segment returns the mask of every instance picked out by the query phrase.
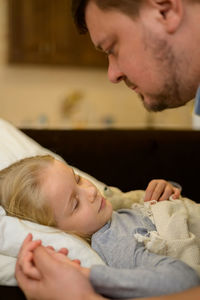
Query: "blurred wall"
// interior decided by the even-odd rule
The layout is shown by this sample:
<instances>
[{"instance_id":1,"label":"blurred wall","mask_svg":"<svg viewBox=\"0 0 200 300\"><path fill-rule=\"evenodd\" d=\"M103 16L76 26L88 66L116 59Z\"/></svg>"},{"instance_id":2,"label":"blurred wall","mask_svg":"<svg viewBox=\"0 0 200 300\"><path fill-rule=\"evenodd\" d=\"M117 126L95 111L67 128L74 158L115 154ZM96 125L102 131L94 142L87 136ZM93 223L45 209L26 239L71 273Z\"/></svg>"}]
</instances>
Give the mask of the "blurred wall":
<instances>
[{"instance_id":1,"label":"blurred wall","mask_svg":"<svg viewBox=\"0 0 200 300\"><path fill-rule=\"evenodd\" d=\"M22 127L39 127L62 128L99 128L104 127L133 128L152 127L189 129L192 125L192 115L193 103L190 102L187 106L173 110L167 111L160 113L150 113L146 112L136 94L126 88L123 84L116 85L110 84L107 78L106 70L96 69L96 70L72 68L68 68L10 65L7 62L8 37L7 14L7 0L0 0L0 117L8 120L17 126Z\"/></svg>"}]
</instances>

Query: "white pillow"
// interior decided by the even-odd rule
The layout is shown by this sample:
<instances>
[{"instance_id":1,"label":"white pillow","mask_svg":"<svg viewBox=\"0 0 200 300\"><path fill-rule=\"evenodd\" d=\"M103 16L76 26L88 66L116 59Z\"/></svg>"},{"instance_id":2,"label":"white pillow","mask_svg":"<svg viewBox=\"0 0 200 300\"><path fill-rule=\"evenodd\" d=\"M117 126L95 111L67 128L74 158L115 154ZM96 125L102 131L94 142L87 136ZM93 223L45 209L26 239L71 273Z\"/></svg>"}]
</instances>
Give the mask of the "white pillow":
<instances>
[{"instance_id":1,"label":"white pillow","mask_svg":"<svg viewBox=\"0 0 200 300\"><path fill-rule=\"evenodd\" d=\"M83 266L88 267L95 264L103 264L103 262L99 256L85 242L78 238L47 226L44 226L27 221L23 221L13 217L6 216L4 209L0 206L0 284L5 285L18 285L14 277L14 267L17 255L23 240L30 231L33 235L33 239L41 239L44 245L51 245L57 249L64 247L69 248L69 258L79 258ZM0 119L0 170L19 160L30 156L50 154L58 159L63 160L61 157L54 153L43 147L27 136L22 132L12 125L4 120ZM78 169L73 167L75 172L89 179L102 191L106 185L88 174Z\"/></svg>"},{"instance_id":2,"label":"white pillow","mask_svg":"<svg viewBox=\"0 0 200 300\"><path fill-rule=\"evenodd\" d=\"M69 258L73 259L78 258L81 260L82 266L86 267L90 267L96 264L104 264L104 263L95 251L84 241L75 236L66 233L55 228L50 227L41 225L31 222L8 216L5 216L5 211L0 205L0 285L17 285L14 275L15 265L17 256L22 243L25 238L29 232L33 235L34 239L41 239L44 246L52 245L56 251L63 247L68 248L69 252Z\"/></svg>"}]
</instances>

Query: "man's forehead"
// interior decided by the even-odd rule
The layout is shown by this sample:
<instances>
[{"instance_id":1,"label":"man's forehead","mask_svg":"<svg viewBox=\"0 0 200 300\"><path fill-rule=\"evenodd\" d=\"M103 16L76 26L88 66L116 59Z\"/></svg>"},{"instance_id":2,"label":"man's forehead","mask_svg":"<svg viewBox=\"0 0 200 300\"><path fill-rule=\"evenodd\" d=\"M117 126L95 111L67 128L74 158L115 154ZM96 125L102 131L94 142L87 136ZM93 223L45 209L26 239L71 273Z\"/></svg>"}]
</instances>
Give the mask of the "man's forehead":
<instances>
[{"instance_id":1,"label":"man's forehead","mask_svg":"<svg viewBox=\"0 0 200 300\"><path fill-rule=\"evenodd\" d=\"M98 50L102 50L102 46L110 42L110 40L115 39L118 34L123 30L128 30L127 27L131 27L137 29L137 27L140 22L136 21L131 18L126 14L116 9L107 10L103 10L98 7L93 0L90 0L87 7L85 11L85 19L88 30L92 41L95 46Z\"/></svg>"},{"instance_id":2,"label":"man's forehead","mask_svg":"<svg viewBox=\"0 0 200 300\"><path fill-rule=\"evenodd\" d=\"M104 30L103 29L105 21L104 12L100 10L94 2L95 1L89 0L85 10L85 21L91 38L93 43L96 47L96 48L101 50L101 40L105 39L102 36Z\"/></svg>"}]
</instances>

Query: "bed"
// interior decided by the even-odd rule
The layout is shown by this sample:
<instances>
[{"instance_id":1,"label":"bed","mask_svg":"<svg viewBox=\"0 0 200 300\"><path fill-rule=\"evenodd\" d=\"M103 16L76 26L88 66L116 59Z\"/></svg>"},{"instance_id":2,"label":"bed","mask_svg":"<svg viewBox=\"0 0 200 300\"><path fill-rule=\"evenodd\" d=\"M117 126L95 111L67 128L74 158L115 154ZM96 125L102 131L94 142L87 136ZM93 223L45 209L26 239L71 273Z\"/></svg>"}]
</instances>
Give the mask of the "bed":
<instances>
[{"instance_id":1,"label":"bed","mask_svg":"<svg viewBox=\"0 0 200 300\"><path fill-rule=\"evenodd\" d=\"M199 179L198 175L200 168L200 132L187 130L180 131L176 130L128 130L66 130L28 129L22 128L21 131L44 147L49 149L63 158L70 164L91 175L100 181L109 185L118 187L124 192L135 189L145 189L149 181L154 178L162 178L180 183L183 188L182 193L183 194L199 203ZM1 299L26 299L18 287L1 285L0 288ZM2 145L5 142L1 140Z\"/></svg>"}]
</instances>

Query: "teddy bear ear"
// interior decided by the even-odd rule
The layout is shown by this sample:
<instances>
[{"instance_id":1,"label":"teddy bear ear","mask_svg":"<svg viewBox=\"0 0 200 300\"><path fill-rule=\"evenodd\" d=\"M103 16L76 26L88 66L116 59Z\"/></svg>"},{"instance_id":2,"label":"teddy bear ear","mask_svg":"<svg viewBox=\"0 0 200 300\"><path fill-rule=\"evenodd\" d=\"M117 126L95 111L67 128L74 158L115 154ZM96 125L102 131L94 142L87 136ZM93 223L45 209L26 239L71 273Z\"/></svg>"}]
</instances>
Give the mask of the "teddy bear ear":
<instances>
[{"instance_id":1,"label":"teddy bear ear","mask_svg":"<svg viewBox=\"0 0 200 300\"><path fill-rule=\"evenodd\" d=\"M113 192L110 187L106 186L105 185L103 192L106 197L111 197L113 194Z\"/></svg>"}]
</instances>

